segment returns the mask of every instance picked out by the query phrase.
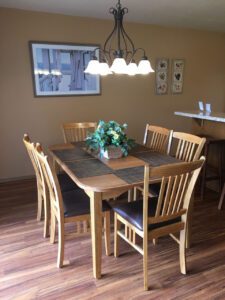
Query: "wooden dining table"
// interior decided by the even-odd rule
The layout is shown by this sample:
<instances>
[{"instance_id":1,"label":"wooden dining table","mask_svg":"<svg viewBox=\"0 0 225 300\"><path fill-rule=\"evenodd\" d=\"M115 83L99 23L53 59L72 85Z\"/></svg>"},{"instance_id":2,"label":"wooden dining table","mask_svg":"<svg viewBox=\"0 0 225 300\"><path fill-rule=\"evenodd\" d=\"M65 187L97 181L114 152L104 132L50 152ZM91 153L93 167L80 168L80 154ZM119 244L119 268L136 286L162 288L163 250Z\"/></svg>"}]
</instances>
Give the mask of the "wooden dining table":
<instances>
[{"instance_id":1,"label":"wooden dining table","mask_svg":"<svg viewBox=\"0 0 225 300\"><path fill-rule=\"evenodd\" d=\"M121 158L108 160L88 151L85 146L85 142L79 142L75 143L55 145L49 147L49 152L53 159L70 177L81 189L83 189L90 199L91 228L92 248L93 270L93 275L97 280L101 277L102 238L102 200L113 198L117 197L127 191L131 190L136 186L143 184L144 174L144 165L148 164L153 167L163 165L180 162L176 158L160 153L152 151L148 148L141 145L137 145L130 151L128 156ZM152 183L160 181L159 177L151 180Z\"/></svg>"}]
</instances>

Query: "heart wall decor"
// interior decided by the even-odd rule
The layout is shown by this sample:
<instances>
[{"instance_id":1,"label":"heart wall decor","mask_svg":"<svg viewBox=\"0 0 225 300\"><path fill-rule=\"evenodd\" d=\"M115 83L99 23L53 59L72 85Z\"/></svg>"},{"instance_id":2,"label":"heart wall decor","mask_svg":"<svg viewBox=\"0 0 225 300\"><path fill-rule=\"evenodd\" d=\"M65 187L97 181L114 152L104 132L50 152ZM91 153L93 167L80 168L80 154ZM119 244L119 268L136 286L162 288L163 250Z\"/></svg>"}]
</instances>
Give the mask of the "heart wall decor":
<instances>
[{"instance_id":1,"label":"heart wall decor","mask_svg":"<svg viewBox=\"0 0 225 300\"><path fill-rule=\"evenodd\" d=\"M164 95L168 94L168 79L169 63L169 59L167 58L158 58L156 61L156 68L155 72L156 78L156 94L159 95Z\"/></svg>"},{"instance_id":2,"label":"heart wall decor","mask_svg":"<svg viewBox=\"0 0 225 300\"><path fill-rule=\"evenodd\" d=\"M172 94L181 94L183 91L183 83L184 65L184 59L174 59L172 62L172 79L171 88Z\"/></svg>"}]
</instances>

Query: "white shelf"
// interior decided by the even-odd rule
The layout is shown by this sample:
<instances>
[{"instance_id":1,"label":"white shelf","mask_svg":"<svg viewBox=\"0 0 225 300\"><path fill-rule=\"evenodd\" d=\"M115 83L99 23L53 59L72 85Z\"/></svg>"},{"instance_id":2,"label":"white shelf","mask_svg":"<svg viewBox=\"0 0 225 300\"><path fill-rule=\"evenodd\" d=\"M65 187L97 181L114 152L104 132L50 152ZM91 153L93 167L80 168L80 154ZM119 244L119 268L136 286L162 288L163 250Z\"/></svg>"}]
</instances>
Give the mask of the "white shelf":
<instances>
[{"instance_id":1,"label":"white shelf","mask_svg":"<svg viewBox=\"0 0 225 300\"><path fill-rule=\"evenodd\" d=\"M204 120L214 121L217 122L221 122L225 123L225 113L219 113L213 112L209 113L197 111L191 111L181 112L177 111L179 112L174 112L175 115L192 118Z\"/></svg>"}]
</instances>

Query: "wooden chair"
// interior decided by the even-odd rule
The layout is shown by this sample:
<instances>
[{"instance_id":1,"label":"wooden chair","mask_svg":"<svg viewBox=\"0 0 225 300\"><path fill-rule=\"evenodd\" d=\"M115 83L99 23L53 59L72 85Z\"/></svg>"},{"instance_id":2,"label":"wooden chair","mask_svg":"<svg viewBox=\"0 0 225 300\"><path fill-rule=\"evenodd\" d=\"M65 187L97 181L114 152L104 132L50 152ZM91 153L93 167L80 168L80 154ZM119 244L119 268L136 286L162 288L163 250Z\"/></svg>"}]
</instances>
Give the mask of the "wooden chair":
<instances>
[{"instance_id":1,"label":"wooden chair","mask_svg":"<svg viewBox=\"0 0 225 300\"><path fill-rule=\"evenodd\" d=\"M148 290L148 275L147 271L148 265L148 240L152 240L165 235L169 235L179 244L180 258L180 269L182 274L186 274L185 243L186 239L187 219L192 193L197 179L205 159L203 156L199 161L185 163L174 164L152 168L146 165L144 175L144 189L143 200L115 205L113 208L114 212L114 256L118 257L119 253L118 248L119 236L123 239L141 254L143 255L144 285L144 289ZM149 199L149 183L152 178L162 178L160 189L160 193L158 199L152 198ZM136 243L136 234L143 239L143 247ZM175 233L180 233L180 238L175 237Z\"/></svg>"},{"instance_id":2,"label":"wooden chair","mask_svg":"<svg viewBox=\"0 0 225 300\"><path fill-rule=\"evenodd\" d=\"M173 131L169 129L153 125L151 125L147 124L146 126L143 143L144 146L148 147L154 151L161 152L159 153L169 154L170 152L172 137ZM133 199L135 202L138 197L138 191L143 192L143 187L136 187L135 186L134 191ZM157 185L156 188L152 187L152 188L149 192L149 196L157 196ZM128 199L130 203L131 195L129 196L130 199Z\"/></svg>"},{"instance_id":3,"label":"wooden chair","mask_svg":"<svg viewBox=\"0 0 225 300\"><path fill-rule=\"evenodd\" d=\"M35 173L36 176L38 200L37 219L39 221L41 221L42 216L43 212L43 206L44 208L44 236L45 238L49 236L49 222L50 218L49 207L49 202L47 189L45 185L45 182L42 177L41 172L40 165L37 158L36 153L35 147L34 143L32 143L28 135L29 134L24 134L23 141L28 153L32 163ZM58 177L59 183L62 191L69 191L77 188L77 187L73 181L71 180L67 174L59 174Z\"/></svg>"},{"instance_id":4,"label":"wooden chair","mask_svg":"<svg viewBox=\"0 0 225 300\"><path fill-rule=\"evenodd\" d=\"M43 205L44 207L44 237L48 237L49 235L49 207L48 195L46 192L45 182L43 180L41 174L41 170L38 163L37 158L35 154L35 147L34 145L27 134L24 134L23 141L26 148L29 156L30 158L35 172L36 178L38 201L37 216L37 220L40 221L42 217L43 211Z\"/></svg>"},{"instance_id":5,"label":"wooden chair","mask_svg":"<svg viewBox=\"0 0 225 300\"><path fill-rule=\"evenodd\" d=\"M63 266L64 256L65 224L70 223L76 223L77 234L86 233L90 230L87 226L87 223L90 223L90 202L89 198L82 189L77 189L70 191L62 193L60 189L59 183L54 168L50 167L47 156L45 156L39 143L36 146L36 153L42 172L42 176L46 182L49 192L51 211L51 221L50 242L55 243L56 220L58 223L58 250L57 267L61 268ZM110 207L106 201L103 201L103 211L102 215L104 219L105 243L106 255L110 255Z\"/></svg>"},{"instance_id":6,"label":"wooden chair","mask_svg":"<svg viewBox=\"0 0 225 300\"><path fill-rule=\"evenodd\" d=\"M87 136L88 131L89 132L93 132L96 128L98 123L94 122L84 122L82 123L64 123L62 126L62 128L64 140L65 143L76 142L80 141L84 141Z\"/></svg>"},{"instance_id":7,"label":"wooden chair","mask_svg":"<svg viewBox=\"0 0 225 300\"><path fill-rule=\"evenodd\" d=\"M146 127L143 144L144 145L155 151L162 153L169 154L171 145L172 137L172 133L173 131L166 128L161 127L147 124Z\"/></svg>"},{"instance_id":8,"label":"wooden chair","mask_svg":"<svg viewBox=\"0 0 225 300\"><path fill-rule=\"evenodd\" d=\"M206 141L206 139L198 136L186 133L180 132L173 132L172 137L172 146L176 140L177 144L175 153L175 157L183 161L189 162L193 161L198 160L201 155L204 146Z\"/></svg>"}]
</instances>

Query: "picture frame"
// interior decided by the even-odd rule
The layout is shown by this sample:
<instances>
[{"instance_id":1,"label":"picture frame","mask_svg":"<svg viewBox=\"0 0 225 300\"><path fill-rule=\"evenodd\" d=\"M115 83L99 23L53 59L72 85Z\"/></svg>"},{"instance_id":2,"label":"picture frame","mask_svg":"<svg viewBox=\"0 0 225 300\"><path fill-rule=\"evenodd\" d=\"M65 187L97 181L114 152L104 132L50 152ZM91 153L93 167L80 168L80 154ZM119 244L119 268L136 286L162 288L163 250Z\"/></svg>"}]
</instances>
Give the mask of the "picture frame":
<instances>
[{"instance_id":1,"label":"picture frame","mask_svg":"<svg viewBox=\"0 0 225 300\"><path fill-rule=\"evenodd\" d=\"M169 63L169 59L167 58L159 58L157 59L156 60L156 70L155 75L156 73L156 94L159 95L164 95L168 93L168 79Z\"/></svg>"},{"instance_id":2,"label":"picture frame","mask_svg":"<svg viewBox=\"0 0 225 300\"><path fill-rule=\"evenodd\" d=\"M39 97L75 96L101 95L101 87L100 76L84 73L88 63L94 54L99 59L99 45L84 44L62 43L51 42L29 41L33 83L34 96Z\"/></svg>"},{"instance_id":3,"label":"picture frame","mask_svg":"<svg viewBox=\"0 0 225 300\"><path fill-rule=\"evenodd\" d=\"M172 62L172 84L171 86L172 94L181 94L183 91L183 82L184 72L185 60L183 59L173 59Z\"/></svg>"}]
</instances>

